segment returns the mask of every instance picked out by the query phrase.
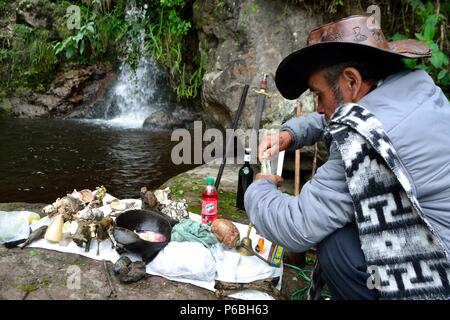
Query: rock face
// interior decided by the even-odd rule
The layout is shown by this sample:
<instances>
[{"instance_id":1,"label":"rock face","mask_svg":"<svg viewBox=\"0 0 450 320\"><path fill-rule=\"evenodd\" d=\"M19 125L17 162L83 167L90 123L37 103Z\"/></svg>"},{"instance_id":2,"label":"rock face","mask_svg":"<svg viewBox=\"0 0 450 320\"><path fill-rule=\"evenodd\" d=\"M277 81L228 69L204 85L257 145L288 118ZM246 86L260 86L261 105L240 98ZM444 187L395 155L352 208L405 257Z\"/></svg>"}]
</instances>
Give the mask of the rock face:
<instances>
[{"instance_id":1,"label":"rock face","mask_svg":"<svg viewBox=\"0 0 450 320\"><path fill-rule=\"evenodd\" d=\"M55 5L47 0L23 0L19 2L17 10L16 9L17 22L23 22L34 28L51 28L53 23L53 12Z\"/></svg>"},{"instance_id":2,"label":"rock face","mask_svg":"<svg viewBox=\"0 0 450 320\"><path fill-rule=\"evenodd\" d=\"M79 117L86 113L96 102L102 98L107 88L115 78L115 75L110 64L98 64L89 66L72 66L66 70L60 72L52 83L49 90L44 94L33 94L27 97L15 98L11 101L13 114L20 117Z\"/></svg>"},{"instance_id":3,"label":"rock face","mask_svg":"<svg viewBox=\"0 0 450 320\"><path fill-rule=\"evenodd\" d=\"M288 1L261 0L256 2L246 1L223 0L218 5L216 1L197 0L194 5L194 22L199 34L200 48L207 48L206 70L203 81L202 100L205 113L219 126L229 127L237 109L243 86L248 83L250 87L245 108L241 118L241 128L248 128L253 127L257 94L253 90L258 89L260 80L264 73L269 75L269 84L268 89L272 97L267 100L262 122L271 126L276 127L294 114L295 102L283 99L276 89L274 82L274 77L277 66L285 56L305 45L308 32L323 22L320 14L308 12L301 6Z\"/></svg>"},{"instance_id":4,"label":"rock face","mask_svg":"<svg viewBox=\"0 0 450 320\"><path fill-rule=\"evenodd\" d=\"M153 113L144 121L143 127L146 128L168 129L171 129L178 124L180 127L184 124L181 122L171 114L168 112L162 111L158 111Z\"/></svg>"},{"instance_id":5,"label":"rock face","mask_svg":"<svg viewBox=\"0 0 450 320\"><path fill-rule=\"evenodd\" d=\"M169 130L179 128L186 128L190 129L193 125L193 121L201 121L201 114L192 110L185 110L178 105L173 112L166 111L162 111L162 110L154 112L144 121L143 126L144 128L153 129Z\"/></svg>"}]
</instances>

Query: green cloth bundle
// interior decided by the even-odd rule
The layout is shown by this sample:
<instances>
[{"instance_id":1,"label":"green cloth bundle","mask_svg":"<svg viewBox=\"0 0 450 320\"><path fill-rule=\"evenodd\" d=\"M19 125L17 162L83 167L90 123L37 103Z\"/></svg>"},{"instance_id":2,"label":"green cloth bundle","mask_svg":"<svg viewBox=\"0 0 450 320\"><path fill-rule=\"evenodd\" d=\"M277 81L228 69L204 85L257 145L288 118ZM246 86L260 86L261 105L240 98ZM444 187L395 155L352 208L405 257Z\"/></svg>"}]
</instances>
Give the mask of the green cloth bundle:
<instances>
[{"instance_id":1,"label":"green cloth bundle","mask_svg":"<svg viewBox=\"0 0 450 320\"><path fill-rule=\"evenodd\" d=\"M173 227L171 235L171 241L182 242L198 242L202 243L205 247L210 247L218 242L216 236L212 233L211 228L207 225L188 219L181 219L180 222Z\"/></svg>"}]
</instances>

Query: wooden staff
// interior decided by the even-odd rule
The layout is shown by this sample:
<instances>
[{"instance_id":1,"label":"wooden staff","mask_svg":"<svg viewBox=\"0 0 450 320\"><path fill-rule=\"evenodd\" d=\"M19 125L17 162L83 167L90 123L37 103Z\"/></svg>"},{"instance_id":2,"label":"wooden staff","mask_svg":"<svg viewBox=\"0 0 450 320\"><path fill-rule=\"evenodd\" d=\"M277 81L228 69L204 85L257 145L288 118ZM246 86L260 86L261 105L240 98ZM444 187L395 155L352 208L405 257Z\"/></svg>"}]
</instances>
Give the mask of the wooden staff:
<instances>
[{"instance_id":1,"label":"wooden staff","mask_svg":"<svg viewBox=\"0 0 450 320\"><path fill-rule=\"evenodd\" d=\"M301 154L300 149L299 149L295 151L295 175L294 194L295 196L299 195L300 191L300 176L301 158ZM297 117L301 116L302 106L300 100L297 100L296 111L296 115Z\"/></svg>"}]
</instances>

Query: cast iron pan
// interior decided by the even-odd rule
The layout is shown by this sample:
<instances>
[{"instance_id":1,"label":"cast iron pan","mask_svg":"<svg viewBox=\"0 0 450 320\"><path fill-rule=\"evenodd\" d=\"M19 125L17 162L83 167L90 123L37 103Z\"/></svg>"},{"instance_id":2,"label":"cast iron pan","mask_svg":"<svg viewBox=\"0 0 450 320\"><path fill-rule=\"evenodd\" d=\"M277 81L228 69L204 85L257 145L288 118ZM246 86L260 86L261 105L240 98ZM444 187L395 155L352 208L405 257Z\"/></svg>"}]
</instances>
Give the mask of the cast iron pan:
<instances>
[{"instance_id":1,"label":"cast iron pan","mask_svg":"<svg viewBox=\"0 0 450 320\"><path fill-rule=\"evenodd\" d=\"M139 254L146 264L153 260L157 253L165 247L170 240L172 228L169 222L159 214L159 213L147 210L129 210L120 214L116 219L116 226L113 234L119 248L129 252ZM162 242L151 242L141 239L138 235L134 233L134 230L139 231L149 231L161 233L165 236L166 241Z\"/></svg>"}]
</instances>

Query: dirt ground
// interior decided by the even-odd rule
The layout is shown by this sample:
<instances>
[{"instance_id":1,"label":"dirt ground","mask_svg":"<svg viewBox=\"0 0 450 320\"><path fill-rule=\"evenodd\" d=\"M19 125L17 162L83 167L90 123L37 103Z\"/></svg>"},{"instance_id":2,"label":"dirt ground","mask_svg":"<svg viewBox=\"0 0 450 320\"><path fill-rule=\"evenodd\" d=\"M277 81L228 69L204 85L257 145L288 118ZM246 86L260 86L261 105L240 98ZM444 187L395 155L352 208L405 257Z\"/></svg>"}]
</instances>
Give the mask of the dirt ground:
<instances>
[{"instance_id":1,"label":"dirt ground","mask_svg":"<svg viewBox=\"0 0 450 320\"><path fill-rule=\"evenodd\" d=\"M127 284L120 283L118 279L112 273L112 263L106 262L113 288L116 292L116 296L110 295L111 291L103 262L77 255L57 252L43 249L29 248L22 250L18 248L10 249L0 246L0 299L49 299L64 300L68 299L95 300L120 299L126 300L161 299L170 300L174 299L203 300L216 299L214 292L191 285L167 280L161 277L149 276L135 283ZM291 294L300 287L304 285L294 269L286 268L283 277L282 296L286 299L290 299ZM1 203L0 209L5 211L18 210L28 210L39 213L44 204L29 204L21 203L5 204ZM80 284L79 289L69 289L71 270L75 266L81 270Z\"/></svg>"}]
</instances>

